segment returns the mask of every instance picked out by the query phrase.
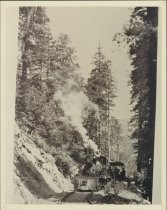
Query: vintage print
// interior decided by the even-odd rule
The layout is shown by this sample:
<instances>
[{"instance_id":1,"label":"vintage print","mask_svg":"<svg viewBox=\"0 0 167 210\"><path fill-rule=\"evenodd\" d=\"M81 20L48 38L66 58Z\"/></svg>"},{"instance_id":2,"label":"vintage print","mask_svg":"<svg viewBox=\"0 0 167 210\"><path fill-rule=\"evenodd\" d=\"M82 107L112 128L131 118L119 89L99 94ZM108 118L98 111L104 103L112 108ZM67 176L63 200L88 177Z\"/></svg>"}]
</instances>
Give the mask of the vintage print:
<instances>
[{"instance_id":1,"label":"vintage print","mask_svg":"<svg viewBox=\"0 0 167 210\"><path fill-rule=\"evenodd\" d=\"M43 7L36 6L28 7L23 6L18 8L18 32L17 49L18 55L16 81L14 151L13 204L101 204L106 205L129 204L138 205L145 204L152 205L152 200L154 149L156 98L157 53L158 23L158 7Z\"/></svg>"}]
</instances>

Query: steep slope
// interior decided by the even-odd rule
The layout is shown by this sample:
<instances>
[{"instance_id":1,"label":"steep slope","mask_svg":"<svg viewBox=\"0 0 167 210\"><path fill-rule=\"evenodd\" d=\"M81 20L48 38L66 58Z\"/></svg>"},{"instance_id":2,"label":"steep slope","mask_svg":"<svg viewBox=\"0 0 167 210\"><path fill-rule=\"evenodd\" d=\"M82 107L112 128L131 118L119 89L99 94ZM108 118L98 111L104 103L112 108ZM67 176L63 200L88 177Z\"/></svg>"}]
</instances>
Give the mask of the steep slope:
<instances>
[{"instance_id":1,"label":"steep slope","mask_svg":"<svg viewBox=\"0 0 167 210\"><path fill-rule=\"evenodd\" d=\"M65 178L59 170L55 163L55 158L51 154L46 152L43 148L39 148L35 143L34 140L21 131L17 125L15 127L15 156L14 163L15 167L14 178L14 185L15 193L14 203L33 203L40 199L48 199L56 196L56 194L65 192L69 192L73 190L73 186L70 179Z\"/></svg>"}]
</instances>

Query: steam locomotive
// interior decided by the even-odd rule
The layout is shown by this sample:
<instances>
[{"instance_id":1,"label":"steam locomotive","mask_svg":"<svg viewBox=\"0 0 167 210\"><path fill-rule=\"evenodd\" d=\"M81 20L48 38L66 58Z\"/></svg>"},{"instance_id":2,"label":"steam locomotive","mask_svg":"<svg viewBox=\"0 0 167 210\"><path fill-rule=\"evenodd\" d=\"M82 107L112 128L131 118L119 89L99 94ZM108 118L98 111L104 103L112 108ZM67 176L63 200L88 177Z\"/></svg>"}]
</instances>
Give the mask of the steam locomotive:
<instances>
[{"instance_id":1,"label":"steam locomotive","mask_svg":"<svg viewBox=\"0 0 167 210\"><path fill-rule=\"evenodd\" d=\"M80 191L97 191L99 190L112 179L114 180L116 179L115 175L116 176L115 172L119 167L119 170L124 170L125 166L124 163L115 161L109 161L108 158L102 155L95 155L93 150L89 147L88 146L85 150L85 162L83 166L79 171L79 172L75 177L75 183L74 181L75 190Z\"/></svg>"}]
</instances>

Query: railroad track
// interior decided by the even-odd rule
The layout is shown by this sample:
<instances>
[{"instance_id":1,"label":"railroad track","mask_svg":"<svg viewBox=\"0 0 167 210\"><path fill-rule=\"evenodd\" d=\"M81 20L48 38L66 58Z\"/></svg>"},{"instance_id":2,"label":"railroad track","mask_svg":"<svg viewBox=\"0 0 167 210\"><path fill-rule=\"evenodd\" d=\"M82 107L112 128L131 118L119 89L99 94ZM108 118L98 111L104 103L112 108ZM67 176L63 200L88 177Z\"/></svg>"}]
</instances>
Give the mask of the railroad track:
<instances>
[{"instance_id":1,"label":"railroad track","mask_svg":"<svg viewBox=\"0 0 167 210\"><path fill-rule=\"evenodd\" d=\"M72 192L63 197L63 199L61 201L62 204L67 203L89 203L91 204L89 200L90 200L90 198L91 192L85 192L76 191Z\"/></svg>"},{"instance_id":2,"label":"railroad track","mask_svg":"<svg viewBox=\"0 0 167 210\"><path fill-rule=\"evenodd\" d=\"M130 199L124 198L114 194L109 194L105 196L101 196L100 194L95 194L92 192L82 192L76 191L78 192L73 192L69 193L62 199L60 203L63 204L75 203L75 204L79 203L86 204L92 204L90 205L97 204L135 204L140 204L140 202L134 199Z\"/></svg>"}]
</instances>

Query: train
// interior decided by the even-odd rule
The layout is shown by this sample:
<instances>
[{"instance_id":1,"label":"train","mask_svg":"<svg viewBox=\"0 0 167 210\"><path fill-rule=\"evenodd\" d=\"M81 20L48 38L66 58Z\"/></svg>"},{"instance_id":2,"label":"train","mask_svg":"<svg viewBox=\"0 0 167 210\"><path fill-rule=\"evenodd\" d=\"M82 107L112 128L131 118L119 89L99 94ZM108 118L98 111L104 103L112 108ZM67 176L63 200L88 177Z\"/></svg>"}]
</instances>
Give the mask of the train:
<instances>
[{"instance_id":1,"label":"train","mask_svg":"<svg viewBox=\"0 0 167 210\"><path fill-rule=\"evenodd\" d=\"M103 155L94 155L94 151L90 148L86 148L85 151L85 162L83 166L80 169L78 173L74 178L74 183L75 191L97 191L99 190L106 185L109 181L118 179L119 177L118 171L124 171L125 167L124 163L117 161L109 161L107 157Z\"/></svg>"}]
</instances>

